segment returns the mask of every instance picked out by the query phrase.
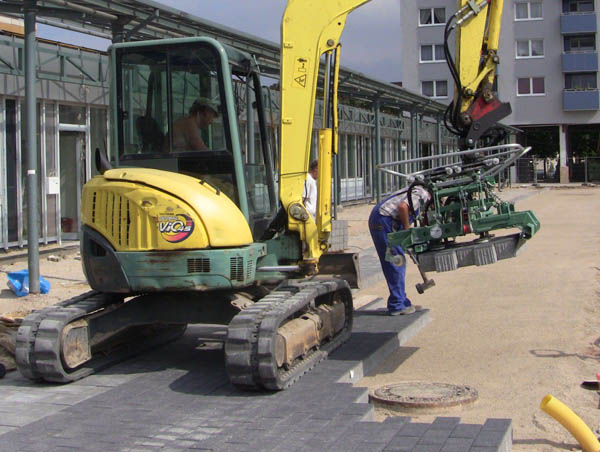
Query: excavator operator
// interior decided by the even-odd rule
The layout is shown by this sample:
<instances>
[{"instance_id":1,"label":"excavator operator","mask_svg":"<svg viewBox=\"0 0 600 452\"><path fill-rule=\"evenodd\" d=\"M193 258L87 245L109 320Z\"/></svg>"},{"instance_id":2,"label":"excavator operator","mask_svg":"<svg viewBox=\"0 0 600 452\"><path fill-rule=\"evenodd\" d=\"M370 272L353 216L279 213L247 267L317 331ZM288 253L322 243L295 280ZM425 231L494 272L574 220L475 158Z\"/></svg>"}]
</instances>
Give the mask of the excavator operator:
<instances>
[{"instance_id":1,"label":"excavator operator","mask_svg":"<svg viewBox=\"0 0 600 452\"><path fill-rule=\"evenodd\" d=\"M189 114L176 120L173 125L173 147L172 152L193 151L209 150L201 136L200 129L207 129L219 114L219 108L217 104L210 99L201 97L196 100L189 109ZM164 149L168 150L169 145L168 141L165 141Z\"/></svg>"}]
</instances>

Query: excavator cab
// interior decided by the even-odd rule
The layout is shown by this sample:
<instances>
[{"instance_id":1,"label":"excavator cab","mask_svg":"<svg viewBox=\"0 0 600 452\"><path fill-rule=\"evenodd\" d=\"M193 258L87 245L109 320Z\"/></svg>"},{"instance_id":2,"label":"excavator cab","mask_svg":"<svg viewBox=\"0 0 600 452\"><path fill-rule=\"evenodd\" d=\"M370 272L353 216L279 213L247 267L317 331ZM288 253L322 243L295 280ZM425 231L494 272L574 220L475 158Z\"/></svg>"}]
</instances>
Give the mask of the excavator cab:
<instances>
[{"instance_id":1,"label":"excavator cab","mask_svg":"<svg viewBox=\"0 0 600 452\"><path fill-rule=\"evenodd\" d=\"M114 83L113 135L114 143L111 159L114 167L139 167L159 169L187 175L213 187L233 201L246 217L255 240L261 236L274 214L276 202L275 187L261 92L260 79L251 56L209 38L190 38L174 40L119 44L113 47ZM254 142L248 143L246 127L254 128L254 107L259 120Z\"/></svg>"}]
</instances>

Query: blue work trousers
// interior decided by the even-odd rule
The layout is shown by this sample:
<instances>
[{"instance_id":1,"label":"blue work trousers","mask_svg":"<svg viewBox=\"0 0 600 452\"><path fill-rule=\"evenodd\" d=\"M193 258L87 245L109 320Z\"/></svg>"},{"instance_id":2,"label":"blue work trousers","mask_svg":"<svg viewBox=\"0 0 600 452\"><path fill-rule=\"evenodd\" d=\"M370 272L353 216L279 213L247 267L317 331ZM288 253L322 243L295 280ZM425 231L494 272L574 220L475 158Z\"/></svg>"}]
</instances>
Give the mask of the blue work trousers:
<instances>
[{"instance_id":1,"label":"blue work trousers","mask_svg":"<svg viewBox=\"0 0 600 452\"><path fill-rule=\"evenodd\" d=\"M403 309L411 305L410 300L406 297L405 288L405 283L406 263L401 266L396 266L386 260L386 254L388 242L388 234L398 230L403 229L402 225L391 217L379 213L380 203L375 206L370 215L369 220L369 225L370 233L378 255L384 275L386 279L390 294L388 298L387 305L389 311L395 311ZM404 250L399 246L395 246L391 248L392 255L400 254L404 256Z\"/></svg>"}]
</instances>

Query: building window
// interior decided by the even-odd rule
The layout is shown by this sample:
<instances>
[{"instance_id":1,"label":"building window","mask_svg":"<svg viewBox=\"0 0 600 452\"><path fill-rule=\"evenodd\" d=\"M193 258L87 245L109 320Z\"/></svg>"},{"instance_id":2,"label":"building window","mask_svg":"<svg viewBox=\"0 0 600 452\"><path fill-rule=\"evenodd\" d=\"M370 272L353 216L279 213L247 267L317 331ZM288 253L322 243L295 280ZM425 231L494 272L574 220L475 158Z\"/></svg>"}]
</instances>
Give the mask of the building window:
<instances>
[{"instance_id":1,"label":"building window","mask_svg":"<svg viewBox=\"0 0 600 452\"><path fill-rule=\"evenodd\" d=\"M425 26L440 25L446 23L445 14L445 8L427 8L419 10L419 26Z\"/></svg>"},{"instance_id":2,"label":"building window","mask_svg":"<svg viewBox=\"0 0 600 452\"><path fill-rule=\"evenodd\" d=\"M576 52L593 51L596 49L595 42L595 34L587 34L583 35L564 36L564 52Z\"/></svg>"},{"instance_id":3,"label":"building window","mask_svg":"<svg viewBox=\"0 0 600 452\"><path fill-rule=\"evenodd\" d=\"M594 0L563 0L563 13L586 13L594 11Z\"/></svg>"},{"instance_id":4,"label":"building window","mask_svg":"<svg viewBox=\"0 0 600 452\"><path fill-rule=\"evenodd\" d=\"M444 62L446 61L444 53L444 46L440 44L436 45L429 44L431 45L422 45L420 49L420 62Z\"/></svg>"},{"instance_id":5,"label":"building window","mask_svg":"<svg viewBox=\"0 0 600 452\"><path fill-rule=\"evenodd\" d=\"M448 88L446 80L438 80L436 81L423 81L421 87L422 95L432 98L446 98L448 95Z\"/></svg>"},{"instance_id":6,"label":"building window","mask_svg":"<svg viewBox=\"0 0 600 452\"><path fill-rule=\"evenodd\" d=\"M540 58L544 56L544 49L543 40L539 39L534 39L530 40L520 40L516 41L516 58Z\"/></svg>"},{"instance_id":7,"label":"building window","mask_svg":"<svg viewBox=\"0 0 600 452\"><path fill-rule=\"evenodd\" d=\"M545 94L545 83L543 77L531 77L529 78L519 78L517 85L517 96L536 96Z\"/></svg>"},{"instance_id":8,"label":"building window","mask_svg":"<svg viewBox=\"0 0 600 452\"><path fill-rule=\"evenodd\" d=\"M528 1L526 2L519 2L515 3L515 20L538 20L542 19L542 1Z\"/></svg>"},{"instance_id":9,"label":"building window","mask_svg":"<svg viewBox=\"0 0 600 452\"><path fill-rule=\"evenodd\" d=\"M565 89L570 90L593 90L597 89L597 78L596 73L592 72L591 73L587 73L565 74Z\"/></svg>"}]
</instances>

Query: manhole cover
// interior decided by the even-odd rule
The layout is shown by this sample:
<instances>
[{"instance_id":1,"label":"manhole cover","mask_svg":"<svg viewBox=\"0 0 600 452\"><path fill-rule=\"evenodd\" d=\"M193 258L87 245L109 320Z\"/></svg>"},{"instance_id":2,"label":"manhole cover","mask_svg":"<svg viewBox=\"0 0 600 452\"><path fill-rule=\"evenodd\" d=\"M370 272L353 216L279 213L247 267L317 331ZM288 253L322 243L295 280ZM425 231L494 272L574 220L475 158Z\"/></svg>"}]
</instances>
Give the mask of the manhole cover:
<instances>
[{"instance_id":1,"label":"manhole cover","mask_svg":"<svg viewBox=\"0 0 600 452\"><path fill-rule=\"evenodd\" d=\"M377 404L382 404L388 407L405 411L422 411L468 405L476 401L478 397L477 390L465 385L456 385L444 383L420 382L411 381L383 386L375 390L369 398Z\"/></svg>"}]
</instances>

